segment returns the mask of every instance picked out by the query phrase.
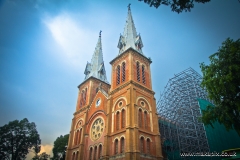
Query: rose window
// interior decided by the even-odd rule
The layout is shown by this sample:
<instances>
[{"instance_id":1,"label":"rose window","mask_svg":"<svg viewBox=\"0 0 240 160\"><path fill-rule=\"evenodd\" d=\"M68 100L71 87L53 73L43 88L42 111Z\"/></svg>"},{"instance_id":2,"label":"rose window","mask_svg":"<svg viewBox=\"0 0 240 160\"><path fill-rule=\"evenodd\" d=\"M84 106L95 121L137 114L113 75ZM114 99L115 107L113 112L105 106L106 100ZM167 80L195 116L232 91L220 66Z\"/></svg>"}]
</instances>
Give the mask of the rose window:
<instances>
[{"instance_id":1,"label":"rose window","mask_svg":"<svg viewBox=\"0 0 240 160\"><path fill-rule=\"evenodd\" d=\"M100 118L99 118L96 120L95 121L92 126L91 131L91 136L92 140L98 140L101 136L103 132L104 128L104 123L102 119Z\"/></svg>"}]
</instances>

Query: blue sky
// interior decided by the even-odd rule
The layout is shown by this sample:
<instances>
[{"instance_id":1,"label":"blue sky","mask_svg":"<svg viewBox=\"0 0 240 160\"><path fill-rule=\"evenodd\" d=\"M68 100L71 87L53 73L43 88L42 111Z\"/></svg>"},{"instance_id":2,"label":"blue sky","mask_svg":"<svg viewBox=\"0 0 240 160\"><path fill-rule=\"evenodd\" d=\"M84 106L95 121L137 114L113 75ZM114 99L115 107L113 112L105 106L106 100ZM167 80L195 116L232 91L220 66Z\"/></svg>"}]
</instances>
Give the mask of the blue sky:
<instances>
[{"instance_id":1,"label":"blue sky","mask_svg":"<svg viewBox=\"0 0 240 160\"><path fill-rule=\"evenodd\" d=\"M116 1L104 0L79 1L75 0L0 0L0 126L16 119L20 120L26 117L30 121L36 123L38 131L41 137L44 151L50 152L53 142L58 136L67 134L70 130L71 121L76 104L78 91L77 86L83 81L86 62L90 60L97 42L99 31L102 30L102 41L103 53L108 80L111 81L111 67L109 62L118 55L117 43L120 35L123 31L127 15L127 4L131 3L131 9L136 29L141 35L144 46L143 53L153 61L151 68L153 87L157 101L168 80L176 74L191 67L201 74L199 63L204 62L209 63L208 57L217 51L223 41L228 37L235 40L240 38L240 3L236 0L214 0L205 4L196 4L192 11L179 14L171 11L170 7L162 6L156 9L136 0L121 0Z\"/></svg>"}]
</instances>

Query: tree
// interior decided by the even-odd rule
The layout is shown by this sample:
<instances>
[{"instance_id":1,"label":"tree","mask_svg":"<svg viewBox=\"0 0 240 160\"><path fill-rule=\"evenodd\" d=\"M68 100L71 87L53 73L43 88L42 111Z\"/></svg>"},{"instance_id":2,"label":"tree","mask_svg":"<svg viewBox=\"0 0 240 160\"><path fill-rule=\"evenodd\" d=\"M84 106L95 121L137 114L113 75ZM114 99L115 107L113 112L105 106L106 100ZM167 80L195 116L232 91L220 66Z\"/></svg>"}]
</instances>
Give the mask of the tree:
<instances>
[{"instance_id":1,"label":"tree","mask_svg":"<svg viewBox=\"0 0 240 160\"><path fill-rule=\"evenodd\" d=\"M38 148L40 146L41 142L40 137L37 131L35 123L33 122L30 123L27 119L27 118L22 119L24 120L18 121L19 120L12 121L5 125L1 127L0 128L0 159L9 159L12 157L11 159L14 160L24 159L28 153L30 149L32 149L34 146Z\"/></svg>"},{"instance_id":2,"label":"tree","mask_svg":"<svg viewBox=\"0 0 240 160\"><path fill-rule=\"evenodd\" d=\"M189 11L189 13L194 6L194 2L199 3L205 3L211 1L209 0L140 0L138 1L143 1L148 4L149 4L151 8L153 5L156 9L157 8L161 5L168 5L166 6L170 5L172 9L173 12L175 12L179 13L183 11Z\"/></svg>"},{"instance_id":3,"label":"tree","mask_svg":"<svg viewBox=\"0 0 240 160\"><path fill-rule=\"evenodd\" d=\"M66 148L65 146L68 144L69 134L67 134L63 136L61 134L59 138L58 136L57 138L54 142L53 151L52 149L53 155L53 159L57 159L59 158L59 154L60 152L63 156L64 152L65 154Z\"/></svg>"},{"instance_id":4,"label":"tree","mask_svg":"<svg viewBox=\"0 0 240 160\"><path fill-rule=\"evenodd\" d=\"M40 155L36 155L31 159L34 160L48 160L50 158L50 154L49 156L46 152L41 153Z\"/></svg>"},{"instance_id":5,"label":"tree","mask_svg":"<svg viewBox=\"0 0 240 160\"><path fill-rule=\"evenodd\" d=\"M203 63L199 64L203 73L203 77L202 86L207 90L209 98L213 101L215 106L207 106L207 109L203 113L202 120L204 124L209 124L212 126L213 122L217 121L225 126L227 130L232 129L236 130L240 137L240 39L235 41L229 38L222 44L218 52L210 56L210 64L206 65Z\"/></svg>"},{"instance_id":6,"label":"tree","mask_svg":"<svg viewBox=\"0 0 240 160\"><path fill-rule=\"evenodd\" d=\"M50 159L50 155L46 154L46 152L44 152L39 155L39 160L48 160L49 157Z\"/></svg>"}]
</instances>

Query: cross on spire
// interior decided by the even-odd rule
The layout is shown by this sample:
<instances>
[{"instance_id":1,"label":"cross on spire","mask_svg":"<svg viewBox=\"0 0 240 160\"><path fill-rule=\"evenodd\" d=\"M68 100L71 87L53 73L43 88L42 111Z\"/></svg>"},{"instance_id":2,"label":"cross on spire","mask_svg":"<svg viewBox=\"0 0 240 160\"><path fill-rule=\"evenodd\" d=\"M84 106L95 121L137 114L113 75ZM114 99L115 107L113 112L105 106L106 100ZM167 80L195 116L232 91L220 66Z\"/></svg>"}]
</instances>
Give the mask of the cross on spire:
<instances>
[{"instance_id":1,"label":"cross on spire","mask_svg":"<svg viewBox=\"0 0 240 160\"><path fill-rule=\"evenodd\" d=\"M128 7L128 10L130 10L130 7L131 3L129 3L127 7Z\"/></svg>"}]
</instances>

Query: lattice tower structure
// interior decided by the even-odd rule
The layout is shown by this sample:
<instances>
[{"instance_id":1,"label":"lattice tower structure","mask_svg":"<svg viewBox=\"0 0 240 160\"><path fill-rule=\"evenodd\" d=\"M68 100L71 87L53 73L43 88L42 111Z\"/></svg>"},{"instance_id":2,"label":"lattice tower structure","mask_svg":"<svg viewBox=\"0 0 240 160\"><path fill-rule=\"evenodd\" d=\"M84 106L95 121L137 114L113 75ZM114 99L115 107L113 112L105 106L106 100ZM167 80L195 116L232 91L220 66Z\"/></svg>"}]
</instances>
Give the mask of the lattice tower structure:
<instances>
[{"instance_id":1,"label":"lattice tower structure","mask_svg":"<svg viewBox=\"0 0 240 160\"><path fill-rule=\"evenodd\" d=\"M159 116L159 125L163 147L163 150L169 155L173 156L169 159L186 159L187 157L178 156L180 152L190 153L209 152L209 147L204 126L198 119L201 115L200 107L197 100L198 98L207 99L207 93L200 85L203 77L191 68L189 68L175 75L169 80L157 104L157 109ZM195 159L198 157L194 157Z\"/></svg>"}]
</instances>

